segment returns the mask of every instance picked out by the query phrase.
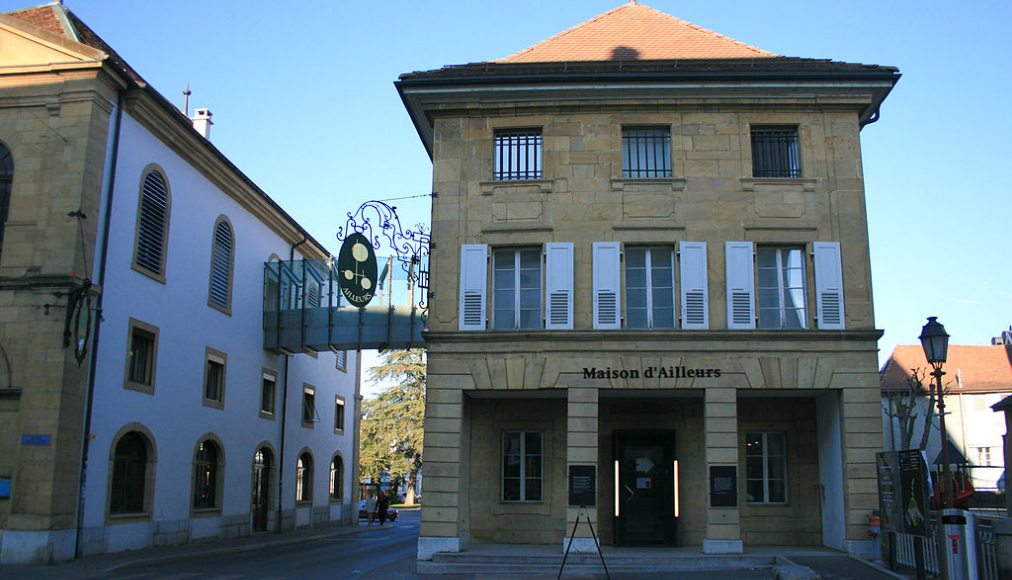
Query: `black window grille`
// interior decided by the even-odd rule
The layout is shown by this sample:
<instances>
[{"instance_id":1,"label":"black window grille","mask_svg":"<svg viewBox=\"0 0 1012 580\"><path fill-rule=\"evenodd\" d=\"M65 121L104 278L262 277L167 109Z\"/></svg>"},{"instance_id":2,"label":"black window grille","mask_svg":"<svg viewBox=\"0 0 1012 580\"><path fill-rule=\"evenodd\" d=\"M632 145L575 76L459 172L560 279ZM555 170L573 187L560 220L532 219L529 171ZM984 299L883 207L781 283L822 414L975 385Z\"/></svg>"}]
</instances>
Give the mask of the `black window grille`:
<instances>
[{"instance_id":1,"label":"black window grille","mask_svg":"<svg viewBox=\"0 0 1012 580\"><path fill-rule=\"evenodd\" d=\"M216 444L209 440L201 442L196 455L195 468L194 495L193 507L199 509L212 509L217 507L217 498L216 493L217 487L218 453Z\"/></svg>"},{"instance_id":2,"label":"black window grille","mask_svg":"<svg viewBox=\"0 0 1012 580\"><path fill-rule=\"evenodd\" d=\"M542 178L542 135L540 130L518 130L496 131L494 142L494 163L493 180L529 180Z\"/></svg>"},{"instance_id":3,"label":"black window grille","mask_svg":"<svg viewBox=\"0 0 1012 580\"><path fill-rule=\"evenodd\" d=\"M751 132L751 140L753 171L753 177L796 178L801 176L798 149L798 133L796 128L753 128Z\"/></svg>"},{"instance_id":4,"label":"black window grille","mask_svg":"<svg viewBox=\"0 0 1012 580\"><path fill-rule=\"evenodd\" d=\"M5 224L8 218L11 196L11 192L14 169L14 163L13 158L9 150L0 143L0 251L2 251L2 246Z\"/></svg>"},{"instance_id":5,"label":"black window grille","mask_svg":"<svg viewBox=\"0 0 1012 580\"><path fill-rule=\"evenodd\" d=\"M633 179L654 178L666 178L671 177L671 137L669 128L629 128L622 131L623 178Z\"/></svg>"},{"instance_id":6,"label":"black window grille","mask_svg":"<svg viewBox=\"0 0 1012 580\"><path fill-rule=\"evenodd\" d=\"M137 432L129 432L122 437L115 447L112 480L110 494L110 513L115 514L141 513L145 511L145 496L147 453L147 446L142 435Z\"/></svg>"}]
</instances>

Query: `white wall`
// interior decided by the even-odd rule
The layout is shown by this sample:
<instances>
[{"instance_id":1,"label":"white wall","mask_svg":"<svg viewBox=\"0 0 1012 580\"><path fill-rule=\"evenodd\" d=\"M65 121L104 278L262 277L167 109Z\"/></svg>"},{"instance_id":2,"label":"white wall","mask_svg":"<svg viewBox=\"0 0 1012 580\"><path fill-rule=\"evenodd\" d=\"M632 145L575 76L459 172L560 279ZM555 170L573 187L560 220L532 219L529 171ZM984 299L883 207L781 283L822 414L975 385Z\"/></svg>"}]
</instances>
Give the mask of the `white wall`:
<instances>
[{"instance_id":1,"label":"white wall","mask_svg":"<svg viewBox=\"0 0 1012 580\"><path fill-rule=\"evenodd\" d=\"M278 414L284 377L284 357L262 349L263 264L273 253L287 260L291 247L143 128L138 122L125 113L119 151L104 292L86 492L85 529L105 526L110 458L114 436L126 423L141 423L152 433L158 454L151 523L190 519L194 451L203 434L214 433L224 445L224 480L221 517L250 514L251 460L261 442L270 442L279 461L281 420L259 417L262 367L278 372ZM329 461L336 450L345 457L345 503L350 506L353 494L355 356L349 356L347 373L335 369L335 353L325 352L315 358L302 354L290 357L284 503L287 509L294 505L294 472L298 450L309 446L315 458L314 506L329 506ZM171 203L165 285L131 269L136 231L138 199L143 171L151 162L161 166L170 188ZM230 219L234 232L235 258L231 317L207 305L212 232L217 218L224 213ZM132 317L159 328L154 395L123 389L128 341L128 320ZM224 410L203 406L203 375L206 346L227 353ZM314 384L321 421L314 429L301 428L302 382ZM334 394L346 397L344 435L334 434ZM194 535L208 535L215 526L203 521L190 527ZM123 535L109 529L106 537L137 536L141 529ZM116 523L112 527L125 532L127 527ZM122 542L110 541L109 550Z\"/></svg>"}]
</instances>

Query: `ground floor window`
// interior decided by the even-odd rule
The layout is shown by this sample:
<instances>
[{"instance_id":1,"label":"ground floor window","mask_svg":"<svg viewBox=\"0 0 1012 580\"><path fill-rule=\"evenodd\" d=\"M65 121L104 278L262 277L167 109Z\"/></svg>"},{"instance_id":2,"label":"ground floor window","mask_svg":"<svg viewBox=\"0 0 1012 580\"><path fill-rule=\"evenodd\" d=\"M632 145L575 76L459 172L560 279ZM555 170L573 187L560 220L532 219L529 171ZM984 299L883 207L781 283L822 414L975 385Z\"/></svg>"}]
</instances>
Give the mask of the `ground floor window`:
<instances>
[{"instance_id":1,"label":"ground floor window","mask_svg":"<svg viewBox=\"0 0 1012 580\"><path fill-rule=\"evenodd\" d=\"M303 452L299 457L297 461L296 488L296 502L312 502L313 463L311 455L307 452Z\"/></svg>"},{"instance_id":2,"label":"ground floor window","mask_svg":"<svg viewBox=\"0 0 1012 580\"><path fill-rule=\"evenodd\" d=\"M194 509L214 509L218 507L217 496L219 469L219 451L217 445L211 440L201 441L195 456L193 503Z\"/></svg>"},{"instance_id":3,"label":"ground floor window","mask_svg":"<svg viewBox=\"0 0 1012 580\"><path fill-rule=\"evenodd\" d=\"M543 474L543 434L539 432L521 432L507 432L503 433L502 458L502 502L542 502Z\"/></svg>"},{"instance_id":4,"label":"ground floor window","mask_svg":"<svg viewBox=\"0 0 1012 580\"><path fill-rule=\"evenodd\" d=\"M145 501L146 473L148 457L147 445L143 435L135 431L131 431L122 437L116 445L114 453L110 500L110 513L115 515L145 513Z\"/></svg>"},{"instance_id":5,"label":"ground floor window","mask_svg":"<svg viewBox=\"0 0 1012 580\"><path fill-rule=\"evenodd\" d=\"M784 432L748 432L745 439L746 453L746 490L748 504L784 504L787 500L786 482L787 478L786 453L786 440Z\"/></svg>"},{"instance_id":6,"label":"ground floor window","mask_svg":"<svg viewBox=\"0 0 1012 580\"><path fill-rule=\"evenodd\" d=\"M344 472L343 459L339 456L335 456L332 461L330 475L330 499L337 500L343 499L343 486Z\"/></svg>"}]
</instances>

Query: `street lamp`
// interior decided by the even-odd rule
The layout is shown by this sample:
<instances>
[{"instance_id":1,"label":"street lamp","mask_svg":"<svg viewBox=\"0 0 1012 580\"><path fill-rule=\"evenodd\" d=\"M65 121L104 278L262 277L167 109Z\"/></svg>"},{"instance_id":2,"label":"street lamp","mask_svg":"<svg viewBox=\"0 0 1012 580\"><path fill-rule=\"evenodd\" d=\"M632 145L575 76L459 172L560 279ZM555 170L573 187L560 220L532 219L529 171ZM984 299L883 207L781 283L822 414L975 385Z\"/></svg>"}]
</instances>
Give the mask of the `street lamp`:
<instances>
[{"instance_id":1,"label":"street lamp","mask_svg":"<svg viewBox=\"0 0 1012 580\"><path fill-rule=\"evenodd\" d=\"M919 338L927 360L933 369L934 387L937 399L943 468L943 503L942 508L952 507L952 480L948 454L948 441L945 423L945 412L944 397L941 378L945 374L942 367L946 360L949 335L945 331L943 325L937 322L937 317L931 316L923 327Z\"/></svg>"}]
</instances>

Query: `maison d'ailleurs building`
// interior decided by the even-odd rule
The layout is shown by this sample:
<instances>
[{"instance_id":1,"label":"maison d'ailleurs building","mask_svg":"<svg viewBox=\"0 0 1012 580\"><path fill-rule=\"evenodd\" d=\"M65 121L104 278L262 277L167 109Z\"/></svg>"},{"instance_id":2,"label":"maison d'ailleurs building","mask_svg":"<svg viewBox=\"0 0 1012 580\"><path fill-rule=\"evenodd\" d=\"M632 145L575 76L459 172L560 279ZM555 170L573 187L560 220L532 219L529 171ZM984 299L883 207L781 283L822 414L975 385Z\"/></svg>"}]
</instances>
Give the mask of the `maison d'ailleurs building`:
<instances>
[{"instance_id":1,"label":"maison d'ailleurs building","mask_svg":"<svg viewBox=\"0 0 1012 580\"><path fill-rule=\"evenodd\" d=\"M569 502L569 472L592 474L593 492L582 497L603 544L697 546L708 553L734 553L754 544L824 545L853 552L868 550L867 516L877 505L874 454L882 448L877 352L860 147L861 128L879 119L879 107L901 75L891 67L777 56L631 1L502 60L403 74L396 85L433 163L432 258L424 494L419 559L481 543L564 544L580 510ZM587 526L579 526L574 549L594 549Z\"/></svg>"}]
</instances>

